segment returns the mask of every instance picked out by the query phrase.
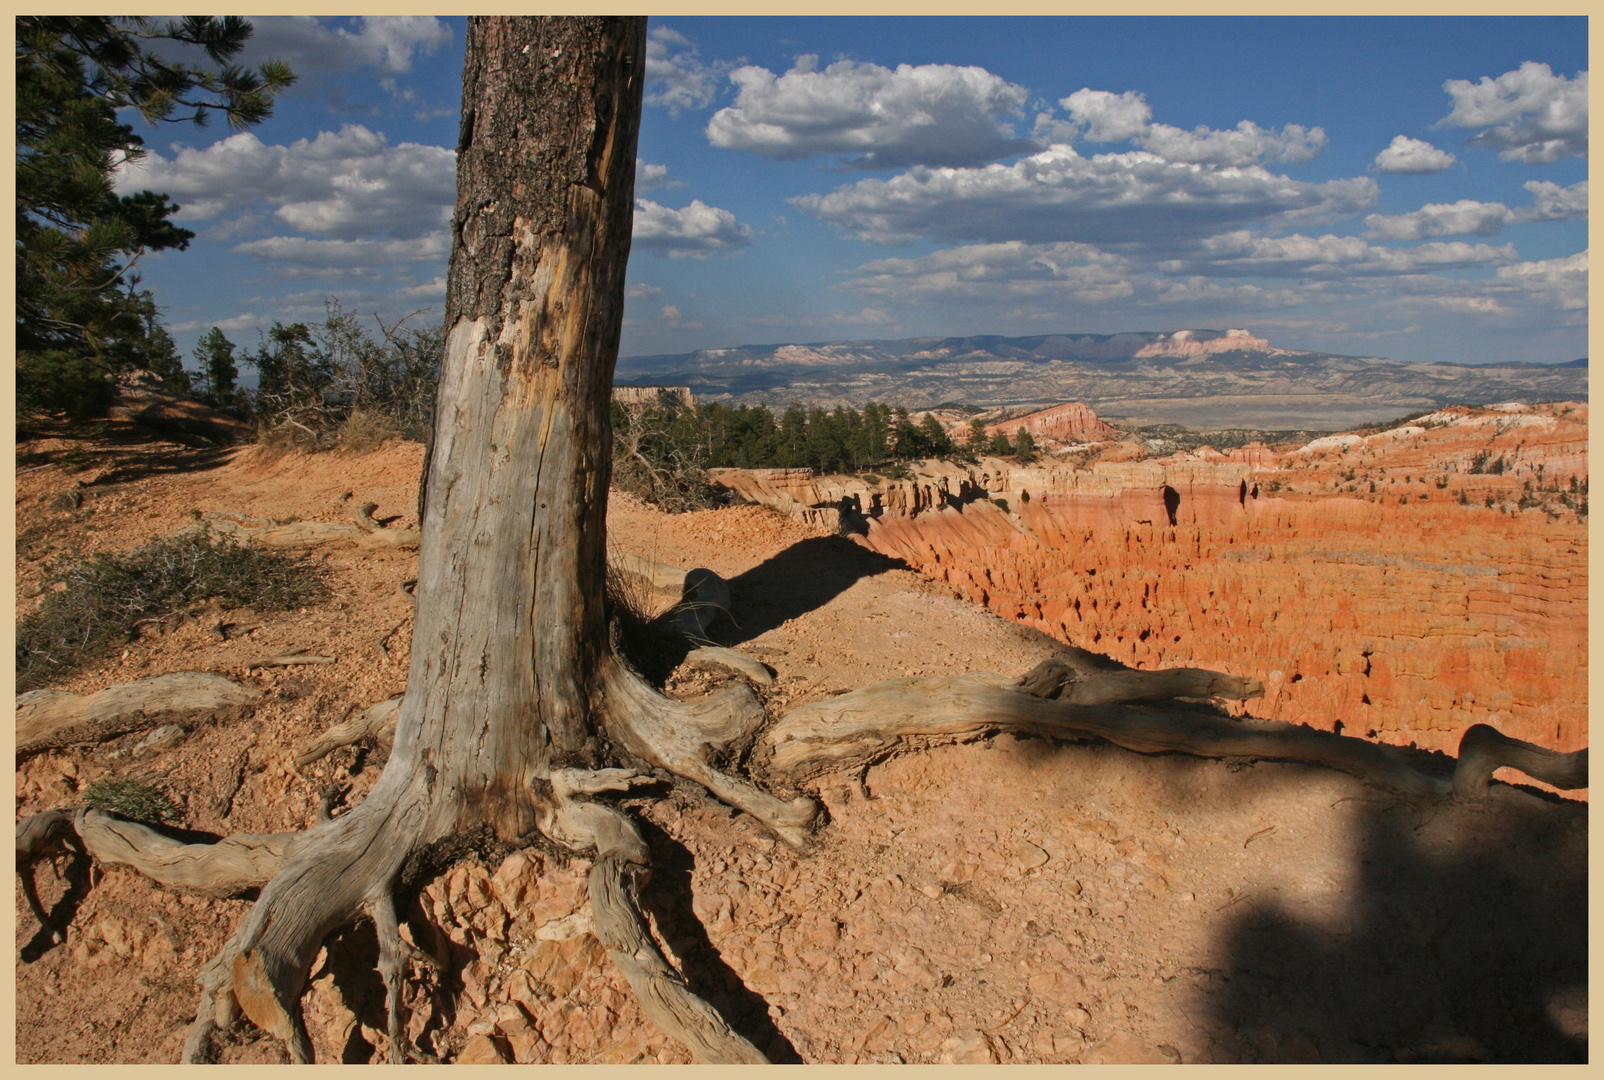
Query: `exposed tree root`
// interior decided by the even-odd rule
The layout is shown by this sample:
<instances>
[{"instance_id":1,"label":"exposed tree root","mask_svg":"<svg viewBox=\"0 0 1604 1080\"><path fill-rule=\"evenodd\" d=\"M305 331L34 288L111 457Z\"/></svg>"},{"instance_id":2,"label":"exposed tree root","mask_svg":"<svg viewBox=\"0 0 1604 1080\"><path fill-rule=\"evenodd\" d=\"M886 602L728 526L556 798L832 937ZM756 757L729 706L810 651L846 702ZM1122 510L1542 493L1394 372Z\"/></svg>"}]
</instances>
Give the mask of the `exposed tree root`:
<instances>
[{"instance_id":1,"label":"exposed tree root","mask_svg":"<svg viewBox=\"0 0 1604 1080\"><path fill-rule=\"evenodd\" d=\"M762 663L749 656L734 649L716 646L704 646L692 650L685 658L684 664L689 667L702 670L722 668L741 674L762 686L772 686L775 680L773 673Z\"/></svg>"},{"instance_id":2,"label":"exposed tree root","mask_svg":"<svg viewBox=\"0 0 1604 1080\"><path fill-rule=\"evenodd\" d=\"M733 1030L718 1012L689 989L681 975L667 962L651 936L638 902L638 891L650 875L650 851L633 822L617 811L593 802L580 802L572 796L621 789L648 779L623 769L593 771L561 770L551 778L558 805L543 831L576 849L595 851L595 861L589 879L589 894L597 936L637 996L643 1011L660 1029L686 1046L702 1062L710 1064L761 1064L769 1059Z\"/></svg>"},{"instance_id":3,"label":"exposed tree root","mask_svg":"<svg viewBox=\"0 0 1604 1080\"><path fill-rule=\"evenodd\" d=\"M703 786L721 800L753 815L793 847L802 847L818 815L818 803L803 795L785 802L747 780L716 769L709 763L713 755L728 756L738 752L743 742L747 744L767 717L755 696L746 685L731 686L696 702L677 702L657 692L614 653L604 662L603 683L606 702L604 713L609 729L620 745L644 760Z\"/></svg>"},{"instance_id":4,"label":"exposed tree root","mask_svg":"<svg viewBox=\"0 0 1604 1080\"><path fill-rule=\"evenodd\" d=\"M1569 753L1561 753L1504 735L1489 725L1477 724L1467 729L1462 737L1453 782L1453 790L1456 795L1468 798L1486 797L1492 775L1498 768L1509 767L1562 790L1577 790L1588 786L1586 748Z\"/></svg>"},{"instance_id":5,"label":"exposed tree root","mask_svg":"<svg viewBox=\"0 0 1604 1080\"><path fill-rule=\"evenodd\" d=\"M1198 696L1197 687L1214 688L1218 696L1246 696L1257 682L1195 671L1124 672L1095 689L1098 706L1039 697L1023 691L1019 681L992 674L891 680L790 711L762 735L758 750L771 772L796 784L828 771L853 771L890 756L904 739L933 737L953 740L988 730L1015 729L1059 737L1096 736L1140 753L1180 752L1203 757L1278 760L1316 764L1347 772L1375 785L1407 795L1475 795L1484 791L1495 768L1511 767L1563 788L1586 787L1586 750L1564 755L1505 737L1484 724L1470 728L1462 741L1462 756L1453 781L1428 776L1408 766L1382 746L1359 739L1273 721L1233 720L1200 711L1161 710L1117 703L1116 694L1131 695L1123 700L1153 700L1164 685L1188 687L1187 696Z\"/></svg>"},{"instance_id":6,"label":"exposed tree root","mask_svg":"<svg viewBox=\"0 0 1604 1080\"><path fill-rule=\"evenodd\" d=\"M216 532L233 538L246 546L280 549L308 548L333 543L352 543L365 548L412 548L419 544L419 530L388 528L380 525L371 515L377 504L367 503L353 511L353 520L348 522L329 522L309 521L283 522L232 511L216 511L203 514L203 520Z\"/></svg>"},{"instance_id":7,"label":"exposed tree root","mask_svg":"<svg viewBox=\"0 0 1604 1080\"><path fill-rule=\"evenodd\" d=\"M384 747L393 743L396 724L403 698L398 696L371 706L354 718L331 727L299 753L294 760L297 768L303 768L323 758L337 748L355 743L365 737L372 737Z\"/></svg>"},{"instance_id":8,"label":"exposed tree root","mask_svg":"<svg viewBox=\"0 0 1604 1080\"><path fill-rule=\"evenodd\" d=\"M195 715L240 707L259 697L261 692L218 675L195 672L180 672L113 686L85 696L46 688L19 695L16 702L17 757L21 759L43 751L73 745L95 744L119 735L154 727L183 715Z\"/></svg>"}]
</instances>

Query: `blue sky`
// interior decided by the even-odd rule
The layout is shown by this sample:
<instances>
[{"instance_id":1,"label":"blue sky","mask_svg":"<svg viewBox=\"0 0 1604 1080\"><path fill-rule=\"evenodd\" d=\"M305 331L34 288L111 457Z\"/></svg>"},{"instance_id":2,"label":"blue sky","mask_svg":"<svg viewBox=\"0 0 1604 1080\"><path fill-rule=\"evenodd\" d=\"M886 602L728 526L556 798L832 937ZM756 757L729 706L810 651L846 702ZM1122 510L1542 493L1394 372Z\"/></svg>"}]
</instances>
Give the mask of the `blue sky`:
<instances>
[{"instance_id":1,"label":"blue sky","mask_svg":"<svg viewBox=\"0 0 1604 1080\"><path fill-rule=\"evenodd\" d=\"M741 344L919 336L1245 327L1283 347L1418 360L1563 362L1586 354L1587 30L1585 19L935 18L662 18L652 18L623 355L666 353ZM188 251L149 255L140 266L183 350L215 324L248 348L271 322L320 319L325 297L388 320L419 307L442 316L464 29L461 18L260 18L246 61L283 57L302 78L268 121L246 133L134 122L151 152L120 183L170 193L196 238Z\"/></svg>"}]
</instances>

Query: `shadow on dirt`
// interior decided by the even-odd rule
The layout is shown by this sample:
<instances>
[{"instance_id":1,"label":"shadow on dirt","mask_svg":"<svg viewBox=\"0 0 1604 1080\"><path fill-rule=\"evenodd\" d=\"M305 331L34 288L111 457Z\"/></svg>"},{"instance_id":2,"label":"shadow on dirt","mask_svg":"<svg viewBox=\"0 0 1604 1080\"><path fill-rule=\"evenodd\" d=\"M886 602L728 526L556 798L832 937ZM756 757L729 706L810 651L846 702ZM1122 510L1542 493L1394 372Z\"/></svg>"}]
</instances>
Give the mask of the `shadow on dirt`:
<instances>
[{"instance_id":1,"label":"shadow on dirt","mask_svg":"<svg viewBox=\"0 0 1604 1080\"><path fill-rule=\"evenodd\" d=\"M803 1062L797 1050L773 1022L765 999L745 985L738 974L722 959L692 908L692 871L695 857L679 841L645 818L635 818L652 851L652 885L642 893L642 906L650 911L659 930L679 960L691 989L715 1007L734 1029L777 1064L794 1064Z\"/></svg>"},{"instance_id":2,"label":"shadow on dirt","mask_svg":"<svg viewBox=\"0 0 1604 1080\"><path fill-rule=\"evenodd\" d=\"M1587 807L1497 786L1488 803L1376 801L1359 818L1352 900L1344 918L1332 925L1315 925L1290 905L1270 903L1244 910L1225 930L1220 951L1231 965L1222 991L1208 1000L1221 1061L1309 1061L1310 1047L1322 1062L1587 1062Z\"/></svg>"},{"instance_id":3,"label":"shadow on dirt","mask_svg":"<svg viewBox=\"0 0 1604 1080\"><path fill-rule=\"evenodd\" d=\"M840 536L803 539L729 581L735 625L726 628L727 644L737 645L825 605L861 579L896 569L907 569L905 562L870 551Z\"/></svg>"},{"instance_id":4,"label":"shadow on dirt","mask_svg":"<svg viewBox=\"0 0 1604 1080\"><path fill-rule=\"evenodd\" d=\"M87 450L83 444L54 452L30 452L18 456L17 468L34 468L55 463L79 473L92 469L102 470L88 487L102 488L156 476L206 471L224 465L238 448L193 434L136 423L112 421L96 427L91 440L94 450ZM33 425L17 432L18 438L83 438L84 434L61 425Z\"/></svg>"},{"instance_id":5,"label":"shadow on dirt","mask_svg":"<svg viewBox=\"0 0 1604 1080\"><path fill-rule=\"evenodd\" d=\"M716 644L736 646L825 605L858 581L893 569L907 569L905 562L875 553L837 535L804 539L730 580L731 611L715 620L710 631ZM659 686L695 646L673 624L673 610L648 623L625 626L625 653L642 676Z\"/></svg>"}]
</instances>

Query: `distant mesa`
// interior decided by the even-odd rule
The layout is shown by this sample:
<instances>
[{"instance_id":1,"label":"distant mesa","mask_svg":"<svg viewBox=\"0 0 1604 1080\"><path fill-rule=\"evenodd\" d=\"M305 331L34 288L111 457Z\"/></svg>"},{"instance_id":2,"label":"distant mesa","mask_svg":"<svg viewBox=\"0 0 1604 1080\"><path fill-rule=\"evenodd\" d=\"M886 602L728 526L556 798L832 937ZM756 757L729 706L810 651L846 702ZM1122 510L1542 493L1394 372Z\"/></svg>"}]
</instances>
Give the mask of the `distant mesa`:
<instances>
[{"instance_id":1,"label":"distant mesa","mask_svg":"<svg viewBox=\"0 0 1604 1080\"><path fill-rule=\"evenodd\" d=\"M1247 329L1229 329L1222 333L1218 331L1188 329L1160 336L1141 348L1134 354L1134 358L1161 357L1199 357L1233 351L1264 353L1272 355L1292 355L1288 351L1272 347L1266 339L1255 337Z\"/></svg>"}]
</instances>

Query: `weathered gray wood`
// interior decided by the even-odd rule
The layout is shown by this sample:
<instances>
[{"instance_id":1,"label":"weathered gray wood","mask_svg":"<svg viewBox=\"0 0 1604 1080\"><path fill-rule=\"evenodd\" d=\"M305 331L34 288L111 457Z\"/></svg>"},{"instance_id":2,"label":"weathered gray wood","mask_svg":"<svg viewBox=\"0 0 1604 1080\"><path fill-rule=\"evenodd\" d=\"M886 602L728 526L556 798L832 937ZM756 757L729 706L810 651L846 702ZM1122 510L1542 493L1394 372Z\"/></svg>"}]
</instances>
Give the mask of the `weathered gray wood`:
<instances>
[{"instance_id":1,"label":"weathered gray wood","mask_svg":"<svg viewBox=\"0 0 1604 1080\"><path fill-rule=\"evenodd\" d=\"M768 1059L746 1040L733 1031L717 1011L690 990L682 975L667 962L651 935L639 904L637 886L650 872L650 850L635 824L621 813L584 797L611 791L623 791L652 779L629 770L615 768L599 770L555 769L549 780L554 802L543 817L542 828L547 835L578 850L593 852L595 859L588 883L595 932L617 968L630 984L644 1012L663 1031L684 1044L704 1064L761 1064Z\"/></svg>"},{"instance_id":2,"label":"weathered gray wood","mask_svg":"<svg viewBox=\"0 0 1604 1080\"><path fill-rule=\"evenodd\" d=\"M398 696L372 705L351 720L332 726L296 756L295 763L298 768L303 768L326 756L333 750L370 736L386 747L392 744L402 697Z\"/></svg>"},{"instance_id":3,"label":"weathered gray wood","mask_svg":"<svg viewBox=\"0 0 1604 1080\"><path fill-rule=\"evenodd\" d=\"M203 520L212 531L250 547L277 549L301 549L336 543L349 543L362 548L376 549L417 547L419 540L418 531L413 529L395 529L380 527L370 516L375 503L354 512L356 520L347 522L302 521L280 522L235 512L216 511L203 514Z\"/></svg>"},{"instance_id":4,"label":"weathered gray wood","mask_svg":"<svg viewBox=\"0 0 1604 1080\"><path fill-rule=\"evenodd\" d=\"M1059 657L1051 657L1020 678L1015 685L1020 691L1034 696L1083 705L1173 700L1177 698L1245 700L1263 695L1264 687L1260 681L1197 668L1175 668L1152 670L1109 669L1072 664Z\"/></svg>"},{"instance_id":5,"label":"weathered gray wood","mask_svg":"<svg viewBox=\"0 0 1604 1080\"><path fill-rule=\"evenodd\" d=\"M745 684L731 686L698 701L674 701L657 692L617 657L609 656L603 663L607 727L621 746L649 762L702 785L722 801L754 815L790 845L801 848L818 815L817 803L805 796L783 801L744 778L714 768L709 762L710 755L749 739L766 718L760 703Z\"/></svg>"},{"instance_id":6,"label":"weathered gray wood","mask_svg":"<svg viewBox=\"0 0 1604 1080\"><path fill-rule=\"evenodd\" d=\"M1018 690L1018 681L984 673L959 676L891 680L790 711L763 734L758 751L773 774L797 782L830 770L853 771L888 756L905 737L954 739L1004 727L1056 735L1091 735L1140 752L1176 751L1207 757L1240 757L1297 761L1324 765L1349 772L1379 785L1410 794L1444 794L1452 785L1412 770L1378 746L1365 741L1275 722L1233 720L1201 712L1162 711L1121 704L1088 705L1041 698ZM1137 682L1131 686L1144 693L1152 689Z\"/></svg>"},{"instance_id":7,"label":"weathered gray wood","mask_svg":"<svg viewBox=\"0 0 1604 1080\"><path fill-rule=\"evenodd\" d=\"M1562 753L1504 735L1489 725L1477 724L1467 729L1461 739L1453 782L1454 794L1466 798L1481 798L1486 796L1491 777L1497 769L1505 767L1515 769L1562 790L1580 789L1588 786L1587 749Z\"/></svg>"},{"instance_id":8,"label":"weathered gray wood","mask_svg":"<svg viewBox=\"0 0 1604 1080\"><path fill-rule=\"evenodd\" d=\"M603 600L610 391L619 334L633 204L634 153L645 64L644 19L475 17L468 23L458 189L436 423L424 468L417 606L410 671L391 756L371 794L348 813L313 828L271 881L214 967L251 1021L287 1040L293 1058L309 1052L298 1005L306 974L325 936L384 897L411 851L447 836L487 826L502 839L523 836L539 825L553 762L594 763L601 753L592 703L606 645Z\"/></svg>"},{"instance_id":9,"label":"weathered gray wood","mask_svg":"<svg viewBox=\"0 0 1604 1080\"><path fill-rule=\"evenodd\" d=\"M17 756L24 757L52 748L99 743L109 738L171 722L176 716L205 714L241 707L258 698L261 692L218 675L196 672L179 672L109 687L84 696L57 690L36 690L18 696L16 703Z\"/></svg>"},{"instance_id":10,"label":"weathered gray wood","mask_svg":"<svg viewBox=\"0 0 1604 1080\"><path fill-rule=\"evenodd\" d=\"M213 895L233 895L268 882L307 834L234 834L215 843L192 844L173 839L155 829L97 810L82 810L73 823L86 851L103 865L126 865L165 885L190 889Z\"/></svg>"},{"instance_id":11,"label":"weathered gray wood","mask_svg":"<svg viewBox=\"0 0 1604 1080\"><path fill-rule=\"evenodd\" d=\"M773 685L775 681L774 675L764 664L752 657L733 649L715 646L703 646L693 650L685 657L684 664L694 669L722 668L744 675L758 685L767 686Z\"/></svg>"}]
</instances>

